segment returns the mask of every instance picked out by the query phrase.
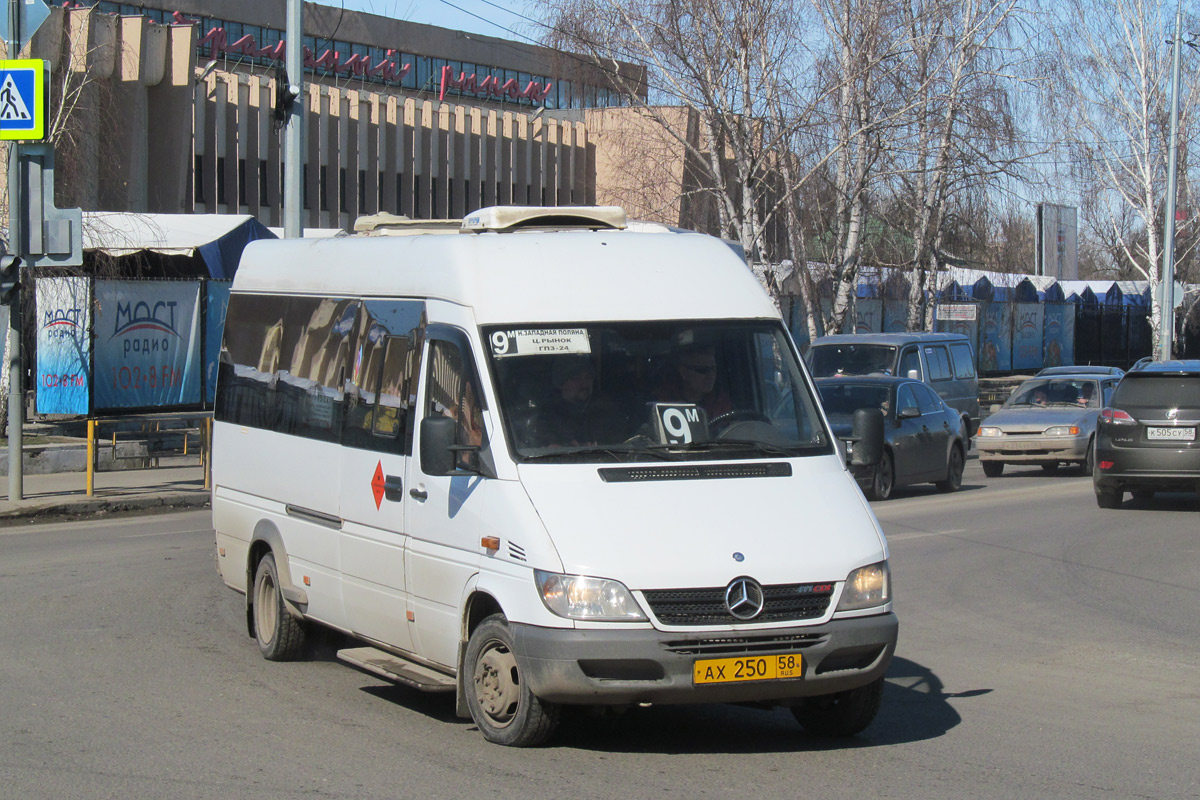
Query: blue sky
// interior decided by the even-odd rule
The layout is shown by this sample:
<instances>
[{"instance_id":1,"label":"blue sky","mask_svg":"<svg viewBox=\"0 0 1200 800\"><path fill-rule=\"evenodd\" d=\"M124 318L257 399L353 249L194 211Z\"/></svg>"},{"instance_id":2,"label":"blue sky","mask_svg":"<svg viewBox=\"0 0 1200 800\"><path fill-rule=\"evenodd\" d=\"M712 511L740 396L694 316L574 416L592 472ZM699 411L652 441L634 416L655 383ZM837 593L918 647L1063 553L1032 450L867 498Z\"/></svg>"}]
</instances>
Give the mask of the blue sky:
<instances>
[{"instance_id":1,"label":"blue sky","mask_svg":"<svg viewBox=\"0 0 1200 800\"><path fill-rule=\"evenodd\" d=\"M365 11L389 17L436 25L442 27L503 38L521 40L525 37L536 38L537 34L526 17L537 18L537 12L527 0L343 0L347 9ZM341 0L316 0L322 4L336 7L341 4Z\"/></svg>"}]
</instances>

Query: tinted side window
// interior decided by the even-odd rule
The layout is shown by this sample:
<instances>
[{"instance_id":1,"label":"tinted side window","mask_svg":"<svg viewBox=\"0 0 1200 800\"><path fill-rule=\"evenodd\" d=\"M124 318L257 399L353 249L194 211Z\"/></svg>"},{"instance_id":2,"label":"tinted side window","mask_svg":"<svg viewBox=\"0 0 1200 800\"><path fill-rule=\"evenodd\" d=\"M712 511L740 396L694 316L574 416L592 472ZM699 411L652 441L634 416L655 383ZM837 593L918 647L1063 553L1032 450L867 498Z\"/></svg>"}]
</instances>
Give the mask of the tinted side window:
<instances>
[{"instance_id":1,"label":"tinted side window","mask_svg":"<svg viewBox=\"0 0 1200 800\"><path fill-rule=\"evenodd\" d=\"M936 381L950 379L952 375L950 367L949 358L946 348L940 345L934 346L925 346L926 359L929 365L930 373L930 379Z\"/></svg>"},{"instance_id":2,"label":"tinted side window","mask_svg":"<svg viewBox=\"0 0 1200 800\"><path fill-rule=\"evenodd\" d=\"M359 304L357 300L302 297L294 297L289 300L282 343L280 367L276 374L277 431L325 441L340 442L344 410L344 388L348 374L349 356L358 319Z\"/></svg>"},{"instance_id":3,"label":"tinted side window","mask_svg":"<svg viewBox=\"0 0 1200 800\"><path fill-rule=\"evenodd\" d=\"M910 387L917 398L917 402L922 414L931 414L940 411L941 407L941 403L937 395L930 389L923 385L915 385Z\"/></svg>"},{"instance_id":4,"label":"tinted side window","mask_svg":"<svg viewBox=\"0 0 1200 800\"><path fill-rule=\"evenodd\" d=\"M233 294L230 299L224 330L224 341L219 359L218 386L214 414L215 420L251 427L274 429L276 425L277 409L275 400L276 372L279 366L284 323L288 302L286 297Z\"/></svg>"},{"instance_id":5,"label":"tinted side window","mask_svg":"<svg viewBox=\"0 0 1200 800\"><path fill-rule=\"evenodd\" d=\"M395 301L365 300L363 306L348 388L346 421L342 442L352 447L402 454L411 454L412 436L412 408L415 397L424 327L424 304L420 301Z\"/></svg>"},{"instance_id":6,"label":"tinted side window","mask_svg":"<svg viewBox=\"0 0 1200 800\"><path fill-rule=\"evenodd\" d=\"M900 377L908 377L911 369L916 371L916 379L921 379L922 375L919 351L914 347L910 347L905 349L901 356L897 375Z\"/></svg>"},{"instance_id":7,"label":"tinted side window","mask_svg":"<svg viewBox=\"0 0 1200 800\"><path fill-rule=\"evenodd\" d=\"M959 379L967 379L975 377L975 368L971 348L967 343L959 343L950 345L950 351L953 363L955 377Z\"/></svg>"},{"instance_id":8,"label":"tinted side window","mask_svg":"<svg viewBox=\"0 0 1200 800\"><path fill-rule=\"evenodd\" d=\"M1102 384L1102 406L1109 406L1111 403L1112 396L1117 384L1117 381L1107 381Z\"/></svg>"},{"instance_id":9,"label":"tinted side window","mask_svg":"<svg viewBox=\"0 0 1200 800\"><path fill-rule=\"evenodd\" d=\"M919 410L919 406L913 393L911 385L904 385L899 388L897 392L897 414L907 408L915 408Z\"/></svg>"}]
</instances>

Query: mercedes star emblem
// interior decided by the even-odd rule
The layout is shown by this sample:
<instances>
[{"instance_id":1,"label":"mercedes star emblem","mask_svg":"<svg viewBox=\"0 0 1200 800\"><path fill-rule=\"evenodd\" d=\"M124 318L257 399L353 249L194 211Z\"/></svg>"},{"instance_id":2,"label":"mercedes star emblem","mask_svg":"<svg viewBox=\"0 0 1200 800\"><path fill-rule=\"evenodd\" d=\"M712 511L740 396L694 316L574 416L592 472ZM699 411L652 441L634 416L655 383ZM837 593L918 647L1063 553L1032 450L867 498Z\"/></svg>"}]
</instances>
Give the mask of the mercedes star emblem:
<instances>
[{"instance_id":1,"label":"mercedes star emblem","mask_svg":"<svg viewBox=\"0 0 1200 800\"><path fill-rule=\"evenodd\" d=\"M749 620L755 618L762 612L764 605L764 594L761 585L751 578L741 577L733 580L726 589L725 596L725 603L731 615L742 620Z\"/></svg>"}]
</instances>

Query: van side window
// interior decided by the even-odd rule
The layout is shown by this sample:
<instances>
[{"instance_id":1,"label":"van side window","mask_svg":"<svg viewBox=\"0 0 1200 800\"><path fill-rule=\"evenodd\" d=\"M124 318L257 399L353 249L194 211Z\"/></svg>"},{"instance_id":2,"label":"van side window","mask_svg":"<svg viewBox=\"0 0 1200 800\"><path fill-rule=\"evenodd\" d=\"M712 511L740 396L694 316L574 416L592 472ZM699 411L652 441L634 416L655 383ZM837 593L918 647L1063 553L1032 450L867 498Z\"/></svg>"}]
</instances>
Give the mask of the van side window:
<instances>
[{"instance_id":1,"label":"van side window","mask_svg":"<svg viewBox=\"0 0 1200 800\"><path fill-rule=\"evenodd\" d=\"M291 297L285 318L279 368L276 373L276 398L278 409L277 431L324 441L338 442L341 438L344 394L350 352L360 304L357 300L303 297Z\"/></svg>"},{"instance_id":2,"label":"van side window","mask_svg":"<svg viewBox=\"0 0 1200 800\"><path fill-rule=\"evenodd\" d=\"M975 370L974 361L971 349L967 343L963 342L950 345L950 351L953 363L955 377L958 379L967 379L975 377Z\"/></svg>"},{"instance_id":3,"label":"van side window","mask_svg":"<svg viewBox=\"0 0 1200 800\"><path fill-rule=\"evenodd\" d=\"M424 304L419 301L392 301L366 300L363 304L359 334L356 339L351 375L347 382L348 399L343 443L352 447L399 454L411 454L412 438L412 408L415 397L424 327Z\"/></svg>"},{"instance_id":4,"label":"van side window","mask_svg":"<svg viewBox=\"0 0 1200 800\"><path fill-rule=\"evenodd\" d=\"M224 331L224 341L219 360L218 387L214 411L215 420L248 427L274 429L276 422L275 386L288 298L275 296L257 296L233 294L230 299Z\"/></svg>"},{"instance_id":5,"label":"van side window","mask_svg":"<svg viewBox=\"0 0 1200 800\"><path fill-rule=\"evenodd\" d=\"M934 381L947 380L952 377L948 353L945 347L940 345L925 347L926 359L929 365L930 379Z\"/></svg>"},{"instance_id":6,"label":"van side window","mask_svg":"<svg viewBox=\"0 0 1200 800\"><path fill-rule=\"evenodd\" d=\"M905 349L901 355L897 375L900 377L908 377L911 369L916 371L916 379L920 380L922 378L919 351L914 347L910 347Z\"/></svg>"},{"instance_id":7,"label":"van side window","mask_svg":"<svg viewBox=\"0 0 1200 800\"><path fill-rule=\"evenodd\" d=\"M482 413L482 395L478 379L456 344L441 340L434 340L430 342L425 413L425 417L442 416L454 419L457 423L455 442L460 445L484 445L486 437Z\"/></svg>"}]
</instances>

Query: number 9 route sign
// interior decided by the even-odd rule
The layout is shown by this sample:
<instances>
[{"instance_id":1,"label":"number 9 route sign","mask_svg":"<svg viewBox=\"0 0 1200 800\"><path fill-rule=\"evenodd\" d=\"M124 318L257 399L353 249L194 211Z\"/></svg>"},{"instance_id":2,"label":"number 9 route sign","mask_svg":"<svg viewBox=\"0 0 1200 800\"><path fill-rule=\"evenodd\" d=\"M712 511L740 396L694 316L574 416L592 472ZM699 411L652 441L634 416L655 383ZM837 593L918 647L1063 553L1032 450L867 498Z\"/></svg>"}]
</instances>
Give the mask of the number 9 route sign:
<instances>
[{"instance_id":1,"label":"number 9 route sign","mask_svg":"<svg viewBox=\"0 0 1200 800\"><path fill-rule=\"evenodd\" d=\"M0 60L0 140L38 141L45 137L46 100L46 61L39 59L22 59L18 60Z\"/></svg>"}]
</instances>

